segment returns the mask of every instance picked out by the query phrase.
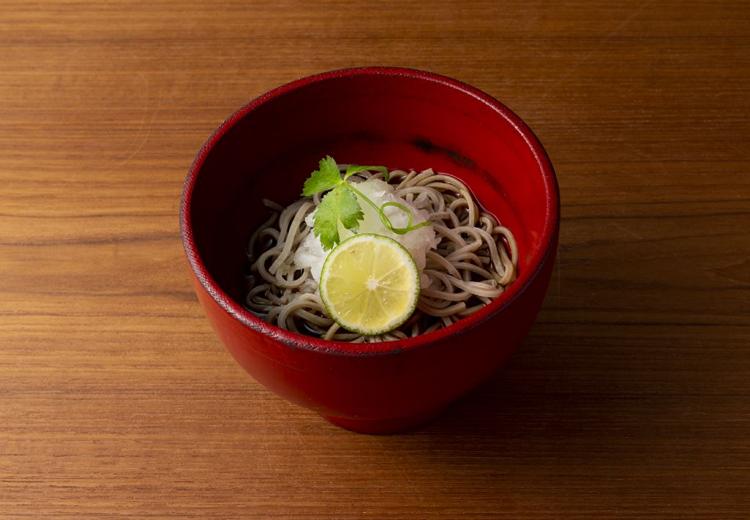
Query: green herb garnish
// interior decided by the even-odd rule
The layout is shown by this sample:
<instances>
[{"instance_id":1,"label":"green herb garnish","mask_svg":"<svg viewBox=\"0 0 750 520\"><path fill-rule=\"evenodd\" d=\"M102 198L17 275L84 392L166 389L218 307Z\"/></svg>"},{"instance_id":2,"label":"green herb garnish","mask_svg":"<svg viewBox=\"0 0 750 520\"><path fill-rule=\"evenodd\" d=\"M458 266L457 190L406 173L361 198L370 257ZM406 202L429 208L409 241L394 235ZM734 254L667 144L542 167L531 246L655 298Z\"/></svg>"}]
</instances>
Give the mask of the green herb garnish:
<instances>
[{"instance_id":1,"label":"green herb garnish","mask_svg":"<svg viewBox=\"0 0 750 520\"><path fill-rule=\"evenodd\" d=\"M347 181L351 176L357 173L372 171L383 172L386 182L388 178L388 170L383 166L367 166L351 165L346 168L343 177L337 164L333 158L327 156L319 161L319 169L314 171L304 184L303 196L311 196L328 191L323 197L315 214L313 232L320 240L326 250L332 249L340 240L338 229L339 221L347 229L356 231L364 216L357 197L363 200L375 209L381 221L386 228L397 234L404 234L430 224L428 220L414 225L412 211L405 205L395 202L387 202L379 206L356 188L355 184ZM395 207L407 214L408 220L406 227L395 227L384 212L385 207Z\"/></svg>"}]
</instances>

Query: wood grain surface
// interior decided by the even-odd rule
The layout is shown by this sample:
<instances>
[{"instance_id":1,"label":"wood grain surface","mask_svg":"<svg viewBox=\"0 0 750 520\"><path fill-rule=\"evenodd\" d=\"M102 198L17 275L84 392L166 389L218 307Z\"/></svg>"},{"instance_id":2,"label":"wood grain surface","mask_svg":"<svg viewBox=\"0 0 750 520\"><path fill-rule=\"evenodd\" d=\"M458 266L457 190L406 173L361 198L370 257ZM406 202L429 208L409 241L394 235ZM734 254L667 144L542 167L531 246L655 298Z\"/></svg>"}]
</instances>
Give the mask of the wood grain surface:
<instances>
[{"instance_id":1,"label":"wood grain surface","mask_svg":"<svg viewBox=\"0 0 750 520\"><path fill-rule=\"evenodd\" d=\"M540 1L256 2L157 1L109 2L4 0L0 6L0 518L371 518L376 519L535 518L750 518L750 4L744 1ZM425 428L406 436L364 436L342 431L266 391L235 364L212 333L191 290L178 234L178 205L183 177L199 146L225 117L254 96L289 80L322 70L368 64L401 65L433 70L471 83L506 102L536 130L556 166L562 191L562 226L559 262L544 309L529 338L504 371Z\"/></svg>"}]
</instances>

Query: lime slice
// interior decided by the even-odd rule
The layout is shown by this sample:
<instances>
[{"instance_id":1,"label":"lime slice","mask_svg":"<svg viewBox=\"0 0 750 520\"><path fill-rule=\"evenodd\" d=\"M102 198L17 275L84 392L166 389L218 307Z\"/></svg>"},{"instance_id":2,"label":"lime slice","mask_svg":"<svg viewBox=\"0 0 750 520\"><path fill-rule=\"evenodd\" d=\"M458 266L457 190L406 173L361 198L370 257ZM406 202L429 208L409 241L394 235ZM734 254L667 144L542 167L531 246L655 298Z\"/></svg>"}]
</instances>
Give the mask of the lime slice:
<instances>
[{"instance_id":1,"label":"lime slice","mask_svg":"<svg viewBox=\"0 0 750 520\"><path fill-rule=\"evenodd\" d=\"M395 240L381 235L362 233L343 241L330 252L322 268L320 280L320 294L330 317L345 329L365 335L377 335L393 330L405 322L415 310L419 294L419 274L415 263L409 252Z\"/></svg>"}]
</instances>

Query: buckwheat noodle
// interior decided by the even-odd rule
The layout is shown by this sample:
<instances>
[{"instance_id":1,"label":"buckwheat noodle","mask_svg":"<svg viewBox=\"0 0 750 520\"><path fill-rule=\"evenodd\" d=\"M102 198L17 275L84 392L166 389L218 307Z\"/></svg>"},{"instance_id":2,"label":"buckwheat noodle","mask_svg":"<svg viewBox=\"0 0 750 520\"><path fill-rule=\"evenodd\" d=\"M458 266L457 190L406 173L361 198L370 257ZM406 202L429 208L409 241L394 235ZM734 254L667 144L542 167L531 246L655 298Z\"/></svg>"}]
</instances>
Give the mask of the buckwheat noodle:
<instances>
[{"instance_id":1,"label":"buckwheat noodle","mask_svg":"<svg viewBox=\"0 0 750 520\"><path fill-rule=\"evenodd\" d=\"M251 236L247 250L251 273L246 276L247 284L246 307L262 319L285 329L330 340L357 342L390 341L426 333L448 325L475 312L498 296L516 277L518 250L513 234L490 214L481 209L466 186L456 178L427 169L421 172L396 170L390 172L389 183L394 186L395 194L418 208L427 211L439 241L436 248L428 251L423 275L429 279L429 285L421 290L417 309L408 321L394 331L378 336L364 336L342 329L326 315L320 296L316 294L317 284L308 269L296 269L293 263L294 252L311 230L305 223L305 217L320 203L320 196L301 199L286 207L264 199L263 203L273 213ZM383 174L367 174L367 178L383 178ZM365 177L355 176L350 180L363 181Z\"/></svg>"}]
</instances>

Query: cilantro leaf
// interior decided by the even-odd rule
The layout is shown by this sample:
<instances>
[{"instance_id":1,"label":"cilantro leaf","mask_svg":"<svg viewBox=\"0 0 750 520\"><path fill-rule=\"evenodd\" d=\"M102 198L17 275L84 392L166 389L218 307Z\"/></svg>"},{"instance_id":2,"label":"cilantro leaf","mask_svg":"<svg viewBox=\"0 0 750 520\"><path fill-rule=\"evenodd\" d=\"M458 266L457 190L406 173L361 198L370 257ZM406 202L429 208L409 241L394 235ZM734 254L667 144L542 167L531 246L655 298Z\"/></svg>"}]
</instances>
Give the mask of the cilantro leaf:
<instances>
[{"instance_id":1,"label":"cilantro leaf","mask_svg":"<svg viewBox=\"0 0 750 520\"><path fill-rule=\"evenodd\" d=\"M338 224L340 221L346 229L357 230L359 221L363 220L364 216L356 196L352 192L346 184L337 186L323 197L315 213L313 232L320 239L321 243L326 250L332 249L340 240Z\"/></svg>"},{"instance_id":2,"label":"cilantro leaf","mask_svg":"<svg viewBox=\"0 0 750 520\"><path fill-rule=\"evenodd\" d=\"M389 179L389 172L385 166L371 166L349 165L342 176L336 161L329 155L319 161L319 169L312 172L311 176L305 181L303 188L303 196L310 196L327 192L322 198L315 212L313 229L314 235L318 237L324 249L329 250L341 241L339 233L339 222L346 229L356 232L360 221L365 218L360 204L360 200L374 208L386 228L397 234L404 234L430 224L429 220L414 225L412 212L405 205L394 202L388 202L379 206L356 188L356 184L347 182L353 174L369 171L383 173L386 183ZM384 212L384 208L395 206L408 215L407 227L396 228Z\"/></svg>"},{"instance_id":3,"label":"cilantro leaf","mask_svg":"<svg viewBox=\"0 0 750 520\"><path fill-rule=\"evenodd\" d=\"M339 185L342 181L338 167L334 159L329 155L319 161L319 169L312 172L311 176L305 181L303 188L303 196L309 196L329 190Z\"/></svg>"}]
</instances>

